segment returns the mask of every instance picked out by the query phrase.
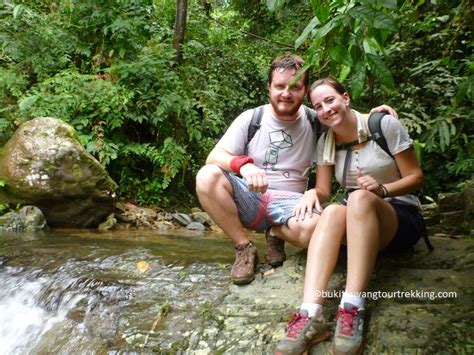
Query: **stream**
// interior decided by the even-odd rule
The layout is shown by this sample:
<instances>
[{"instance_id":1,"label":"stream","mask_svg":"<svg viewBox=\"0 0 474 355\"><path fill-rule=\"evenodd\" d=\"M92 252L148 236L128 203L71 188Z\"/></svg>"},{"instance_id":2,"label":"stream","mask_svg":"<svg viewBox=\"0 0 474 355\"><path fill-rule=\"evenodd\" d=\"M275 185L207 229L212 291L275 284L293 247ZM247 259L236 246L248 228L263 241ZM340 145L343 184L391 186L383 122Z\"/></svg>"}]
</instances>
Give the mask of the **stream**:
<instances>
[{"instance_id":1,"label":"stream","mask_svg":"<svg viewBox=\"0 0 474 355\"><path fill-rule=\"evenodd\" d=\"M185 350L195 340L190 337L191 331L203 326L205 317L228 292L230 267L234 257L231 242L222 235L181 231L175 235L159 234L155 231L133 231L101 232L86 230L54 230L48 232L8 235L0 235L0 354L75 353L87 353L149 352ZM264 238L255 238L260 254L264 254Z\"/></svg>"}]
</instances>

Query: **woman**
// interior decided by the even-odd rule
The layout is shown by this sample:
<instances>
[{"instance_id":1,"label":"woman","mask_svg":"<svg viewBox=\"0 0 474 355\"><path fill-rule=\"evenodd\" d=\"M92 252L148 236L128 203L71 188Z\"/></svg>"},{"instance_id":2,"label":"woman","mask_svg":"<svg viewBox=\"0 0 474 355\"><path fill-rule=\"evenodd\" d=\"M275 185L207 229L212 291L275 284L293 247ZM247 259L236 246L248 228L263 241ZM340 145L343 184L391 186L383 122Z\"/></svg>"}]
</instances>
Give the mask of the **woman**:
<instances>
[{"instance_id":1,"label":"woman","mask_svg":"<svg viewBox=\"0 0 474 355\"><path fill-rule=\"evenodd\" d=\"M303 218L314 208L321 210L320 202L326 199L331 190L331 179L334 172L339 183L346 188L347 194L344 204L334 204L325 208L313 233L308 249L303 302L300 309L288 326L287 336L277 344L276 353L301 354L313 344L329 337L322 314L323 295L337 262L341 244L347 245L347 279L337 316L332 348L333 354L357 354L363 351L362 341L364 306L364 299L360 296L367 286L379 251L404 249L413 245L421 238L424 227L419 201L410 193L420 188L423 182L423 174L418 162L409 136L398 120L388 115L382 119L381 128L392 156L388 155L371 137L368 127L368 117L350 109L350 96L341 84L332 77L316 81L310 88L309 99L322 123L330 128L318 143L317 189L309 190L295 210L297 218Z\"/></svg>"}]
</instances>

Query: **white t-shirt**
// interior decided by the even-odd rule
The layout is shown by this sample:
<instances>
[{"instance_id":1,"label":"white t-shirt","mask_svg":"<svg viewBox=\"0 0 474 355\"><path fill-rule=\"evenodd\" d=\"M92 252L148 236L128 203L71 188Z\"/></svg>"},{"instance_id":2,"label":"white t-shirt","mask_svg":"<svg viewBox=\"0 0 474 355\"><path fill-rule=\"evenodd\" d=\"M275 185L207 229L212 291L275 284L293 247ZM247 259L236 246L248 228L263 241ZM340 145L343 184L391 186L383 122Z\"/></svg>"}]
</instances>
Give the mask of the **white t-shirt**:
<instances>
[{"instance_id":1,"label":"white t-shirt","mask_svg":"<svg viewBox=\"0 0 474 355\"><path fill-rule=\"evenodd\" d=\"M300 116L294 121L290 123L279 120L271 114L270 105L266 104L264 108L260 127L248 145L247 155L253 159L256 166L266 171L270 189L303 193L306 189L309 170L312 165L312 153L316 138L310 122L306 117L304 108L300 107ZM254 110L252 109L244 112L237 117L217 144L217 147L221 148L234 155L243 155L247 144L248 130Z\"/></svg>"},{"instance_id":2,"label":"white t-shirt","mask_svg":"<svg viewBox=\"0 0 474 355\"><path fill-rule=\"evenodd\" d=\"M350 165L347 169L345 185L346 189L357 189L357 178L359 168L365 174L371 175L379 184L386 184L401 179L401 175L395 160L391 157L374 141L370 140L361 148L353 150ZM398 119L386 114L381 122L381 129L391 153L395 155L411 147L412 142L407 132ZM335 175L338 182L342 184L343 173L346 155L346 150L337 150L335 158ZM318 140L317 153L317 159L318 165L330 165L323 163L323 155L325 134ZM420 207L418 199L413 195L402 195L395 198L401 200L407 203ZM393 199L390 197L385 200Z\"/></svg>"}]
</instances>

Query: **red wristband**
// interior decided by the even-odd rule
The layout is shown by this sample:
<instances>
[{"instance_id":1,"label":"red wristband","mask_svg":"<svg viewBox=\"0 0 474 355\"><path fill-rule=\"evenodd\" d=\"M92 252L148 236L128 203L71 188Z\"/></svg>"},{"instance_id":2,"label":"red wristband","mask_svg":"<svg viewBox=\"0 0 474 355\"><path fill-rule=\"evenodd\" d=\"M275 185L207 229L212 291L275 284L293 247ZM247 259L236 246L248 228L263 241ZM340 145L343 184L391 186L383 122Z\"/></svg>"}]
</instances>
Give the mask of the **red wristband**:
<instances>
[{"instance_id":1,"label":"red wristband","mask_svg":"<svg viewBox=\"0 0 474 355\"><path fill-rule=\"evenodd\" d=\"M240 175L240 170L242 166L248 163L254 163L254 160L251 158L245 155L240 155L242 156L237 156L232 159L230 163L230 167L235 173Z\"/></svg>"}]
</instances>

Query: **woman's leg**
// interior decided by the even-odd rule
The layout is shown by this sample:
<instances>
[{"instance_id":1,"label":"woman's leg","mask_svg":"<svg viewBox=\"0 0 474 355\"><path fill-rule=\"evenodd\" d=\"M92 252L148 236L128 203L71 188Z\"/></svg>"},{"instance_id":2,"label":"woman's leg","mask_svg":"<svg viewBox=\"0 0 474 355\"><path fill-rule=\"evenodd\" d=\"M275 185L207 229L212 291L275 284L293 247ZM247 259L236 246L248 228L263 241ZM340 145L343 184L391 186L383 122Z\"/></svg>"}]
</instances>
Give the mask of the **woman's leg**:
<instances>
[{"instance_id":1,"label":"woman's leg","mask_svg":"<svg viewBox=\"0 0 474 355\"><path fill-rule=\"evenodd\" d=\"M369 191L362 190L358 190L350 194L347 204L347 251L348 255L347 266L347 271L346 292L355 293L364 291L370 279L377 256L378 252L386 247L394 237L398 226L398 223L395 211L389 203L381 199Z\"/></svg>"},{"instance_id":2,"label":"woman's leg","mask_svg":"<svg viewBox=\"0 0 474 355\"><path fill-rule=\"evenodd\" d=\"M329 205L323 212L314 231L309 244L307 258L304 287L304 294L303 303L312 303L323 304L323 299L322 294L327 288L328 283L336 265L341 244L344 238L346 230L346 207L341 205Z\"/></svg>"},{"instance_id":3,"label":"woman's leg","mask_svg":"<svg viewBox=\"0 0 474 355\"><path fill-rule=\"evenodd\" d=\"M305 279L304 298L302 306L288 326L287 335L276 345L275 354L297 354L304 353L311 345L326 339L330 336L325 320L322 314L322 292L326 290L328 282L331 276L337 261L340 245L345 233L345 213L346 207L338 205L330 205L323 212L316 226L309 243Z\"/></svg>"},{"instance_id":4,"label":"woman's leg","mask_svg":"<svg viewBox=\"0 0 474 355\"><path fill-rule=\"evenodd\" d=\"M370 279L378 252L389 244L396 232L398 223L395 211L391 205L367 190L357 190L350 194L347 204L347 275L346 286L336 318L336 326L332 346L332 354L357 354L361 352L363 347L364 305L365 300L361 297L360 292L364 291Z\"/></svg>"}]
</instances>

